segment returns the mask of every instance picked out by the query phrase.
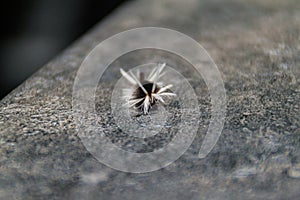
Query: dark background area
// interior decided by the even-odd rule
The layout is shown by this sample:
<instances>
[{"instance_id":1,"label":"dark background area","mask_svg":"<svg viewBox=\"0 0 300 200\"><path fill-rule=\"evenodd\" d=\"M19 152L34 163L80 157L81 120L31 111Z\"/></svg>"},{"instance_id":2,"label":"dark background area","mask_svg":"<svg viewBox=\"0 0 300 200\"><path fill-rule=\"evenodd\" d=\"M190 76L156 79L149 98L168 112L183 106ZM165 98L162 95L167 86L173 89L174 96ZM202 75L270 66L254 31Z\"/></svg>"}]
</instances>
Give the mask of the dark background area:
<instances>
[{"instance_id":1,"label":"dark background area","mask_svg":"<svg viewBox=\"0 0 300 200\"><path fill-rule=\"evenodd\" d=\"M0 99L1 99L41 67L74 41L95 24L110 13L127 0L27 0L25 1L11 1L10 3L2 4L2 20L0 51Z\"/></svg>"}]
</instances>

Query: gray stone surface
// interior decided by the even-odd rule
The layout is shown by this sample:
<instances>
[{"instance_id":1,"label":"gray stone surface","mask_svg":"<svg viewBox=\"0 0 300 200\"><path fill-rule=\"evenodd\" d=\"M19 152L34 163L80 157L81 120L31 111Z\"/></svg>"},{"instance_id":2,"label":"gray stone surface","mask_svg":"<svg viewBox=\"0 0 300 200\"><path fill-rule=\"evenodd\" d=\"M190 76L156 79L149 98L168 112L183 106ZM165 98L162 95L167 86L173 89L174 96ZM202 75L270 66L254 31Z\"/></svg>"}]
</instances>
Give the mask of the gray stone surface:
<instances>
[{"instance_id":1,"label":"gray stone surface","mask_svg":"<svg viewBox=\"0 0 300 200\"><path fill-rule=\"evenodd\" d=\"M300 199L300 121L299 108L300 86L299 82L300 66L300 4L295 0L273 0L229 1L209 0L199 1L193 0L183 1L179 0L149 1L131 1L119 9L59 56L45 66L7 96L1 102L0 109L0 199ZM212 152L204 159L199 160L197 154L209 121L209 96L205 93L199 100L202 106L202 113L198 135L192 146L181 158L164 169L147 174L132 174L116 171L101 164L86 150L77 135L72 117L71 103L73 82L78 68L84 58L93 47L106 38L123 30L141 26L157 26L170 28L186 33L202 44L209 52L222 73L228 98L227 118L222 135ZM106 91L99 92L99 103L105 105L109 96ZM198 83L199 90L205 90L205 84Z\"/></svg>"}]
</instances>

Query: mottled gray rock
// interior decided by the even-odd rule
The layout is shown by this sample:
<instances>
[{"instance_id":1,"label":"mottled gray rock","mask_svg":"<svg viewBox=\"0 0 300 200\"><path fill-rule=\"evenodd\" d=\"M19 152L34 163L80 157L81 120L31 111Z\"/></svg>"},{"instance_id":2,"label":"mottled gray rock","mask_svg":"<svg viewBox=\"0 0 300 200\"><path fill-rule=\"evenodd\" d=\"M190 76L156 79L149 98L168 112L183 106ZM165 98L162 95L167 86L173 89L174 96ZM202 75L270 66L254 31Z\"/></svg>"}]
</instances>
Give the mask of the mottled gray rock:
<instances>
[{"instance_id":1,"label":"mottled gray rock","mask_svg":"<svg viewBox=\"0 0 300 200\"><path fill-rule=\"evenodd\" d=\"M300 82L300 4L294 0L268 0L230 1L208 0L200 1L192 0L184 1L178 0L152 1L143 0L130 2L119 9L59 56L45 66L2 100L0 107L0 199L189 199L300 199L300 178L299 174L300 156L300 117L299 112ZM206 158L199 160L197 155L210 119L210 100L204 83L195 82L195 89L204 92L200 100L202 113L197 137L191 147L181 158L164 169L147 174L132 174L116 171L98 162L84 147L76 133L71 111L72 88L76 72L84 58L94 46L111 35L124 30L141 26L155 26L171 28L189 35L202 44L211 55L221 71L227 94L228 102L226 122L221 137L211 153ZM99 96L99 104L106 105L110 97L107 91L100 91ZM111 135L115 143L123 141L122 134ZM114 124L110 124L109 118L105 118L107 127L113 129ZM142 52L140 58L151 56L150 52ZM155 144L145 142L142 148L148 148L147 144ZM125 62L136 62L133 59Z\"/></svg>"}]
</instances>

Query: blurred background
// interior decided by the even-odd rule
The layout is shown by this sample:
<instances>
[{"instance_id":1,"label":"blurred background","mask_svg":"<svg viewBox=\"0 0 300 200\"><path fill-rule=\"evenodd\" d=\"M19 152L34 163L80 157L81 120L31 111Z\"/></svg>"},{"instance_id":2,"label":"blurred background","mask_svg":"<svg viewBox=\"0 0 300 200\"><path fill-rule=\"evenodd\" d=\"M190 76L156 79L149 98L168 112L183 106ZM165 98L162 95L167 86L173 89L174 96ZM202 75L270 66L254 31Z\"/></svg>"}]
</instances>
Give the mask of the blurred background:
<instances>
[{"instance_id":1,"label":"blurred background","mask_svg":"<svg viewBox=\"0 0 300 200\"><path fill-rule=\"evenodd\" d=\"M76 39L98 22L127 0L27 0L25 1L8 1L11 3L1 4L3 10L1 19L3 20L1 31L0 56L0 100L12 90L20 84L41 67L69 45Z\"/></svg>"}]
</instances>

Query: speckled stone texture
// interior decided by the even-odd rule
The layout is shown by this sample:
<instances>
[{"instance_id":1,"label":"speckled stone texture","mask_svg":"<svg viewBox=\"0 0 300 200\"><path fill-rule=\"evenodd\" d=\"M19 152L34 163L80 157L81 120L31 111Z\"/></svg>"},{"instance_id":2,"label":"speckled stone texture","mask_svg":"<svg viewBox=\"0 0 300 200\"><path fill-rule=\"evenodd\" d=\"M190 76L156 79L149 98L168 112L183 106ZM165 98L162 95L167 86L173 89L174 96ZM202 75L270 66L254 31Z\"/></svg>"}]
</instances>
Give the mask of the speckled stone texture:
<instances>
[{"instance_id":1,"label":"speckled stone texture","mask_svg":"<svg viewBox=\"0 0 300 200\"><path fill-rule=\"evenodd\" d=\"M246 1L232 0L228 1L214 0L161 0L142 0L127 3L94 28L64 52L36 73L1 101L0 109L0 199L300 199L300 120L299 109L300 87L300 3L296 0L252 0ZM84 147L77 135L72 117L71 103L73 82L81 62L93 47L106 38L121 31L140 26L158 26L178 30L192 37L204 46L218 66L224 80L228 101L227 116L222 135L211 153L205 158L200 160L197 156L209 120L210 104L209 95L204 95L198 100L203 107L198 136L190 148L180 159L163 169L151 173L133 174L116 171L98 162ZM106 91L102 91L99 103L105 104L108 97ZM198 88L205 89L205 83Z\"/></svg>"}]
</instances>

